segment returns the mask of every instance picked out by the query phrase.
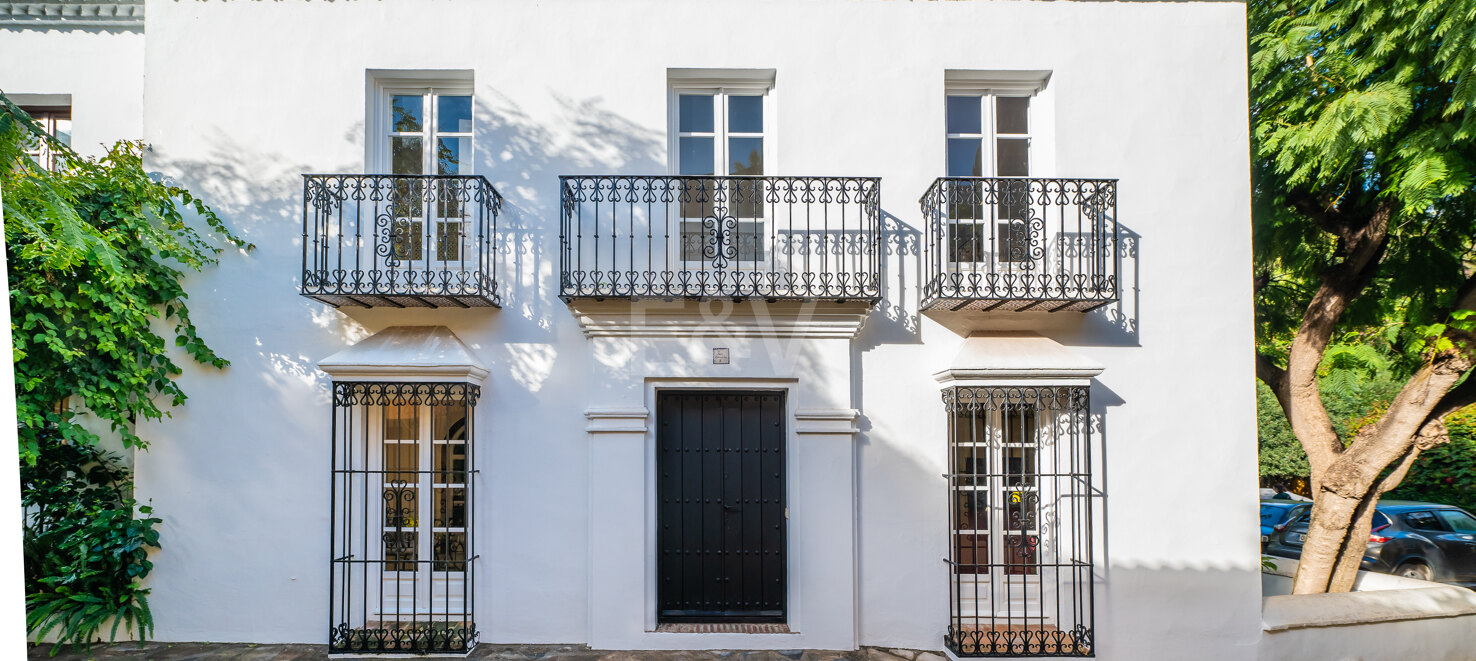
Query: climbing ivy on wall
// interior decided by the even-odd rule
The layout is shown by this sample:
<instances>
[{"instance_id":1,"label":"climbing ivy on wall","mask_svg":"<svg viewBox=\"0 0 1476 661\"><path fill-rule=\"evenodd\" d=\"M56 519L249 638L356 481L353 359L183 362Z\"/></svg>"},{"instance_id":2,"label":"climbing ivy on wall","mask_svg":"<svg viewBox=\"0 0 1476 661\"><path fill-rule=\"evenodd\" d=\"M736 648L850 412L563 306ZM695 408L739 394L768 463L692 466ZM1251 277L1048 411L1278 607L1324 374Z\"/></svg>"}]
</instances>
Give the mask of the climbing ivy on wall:
<instances>
[{"instance_id":1,"label":"climbing ivy on wall","mask_svg":"<svg viewBox=\"0 0 1476 661\"><path fill-rule=\"evenodd\" d=\"M206 346L191 320L181 279L212 264L226 246L248 251L252 246L231 232L208 206L184 189L161 182L144 171L142 142L118 141L101 158L83 158L48 134L0 92L0 196L3 206L21 465L28 632L40 637L51 635L62 643L91 644L107 626L109 638L116 638L120 625L146 638L153 625L142 580L152 568L148 549L159 547L158 519L132 499L132 477L113 455L97 448L98 435L81 425L71 408L80 407L107 424L126 446L144 448L148 443L134 431L137 419L161 420L187 397L173 379L181 370L170 357L170 342L199 363L223 369L229 363ZM25 152L43 140L56 159L56 171L44 169Z\"/></svg>"},{"instance_id":2,"label":"climbing ivy on wall","mask_svg":"<svg viewBox=\"0 0 1476 661\"><path fill-rule=\"evenodd\" d=\"M229 362L214 353L199 336L190 316L181 282L186 270L199 270L214 263L223 243L245 249L252 247L229 230L209 207L185 189L159 182L143 170L143 144L135 141L119 141L99 159L83 158L49 136L28 116L0 93L0 173L6 242L21 457L34 464L41 430L54 426L63 440L91 444L98 437L78 424L74 413L56 405L66 397L106 422L128 446L147 446L133 430L137 418L160 420L169 414L159 404L178 406L187 398L172 378L181 371L168 354L170 340L201 364L224 368ZM25 145L45 139L59 156L60 171L46 171L24 154ZM204 234L190 224L196 218Z\"/></svg>"}]
</instances>

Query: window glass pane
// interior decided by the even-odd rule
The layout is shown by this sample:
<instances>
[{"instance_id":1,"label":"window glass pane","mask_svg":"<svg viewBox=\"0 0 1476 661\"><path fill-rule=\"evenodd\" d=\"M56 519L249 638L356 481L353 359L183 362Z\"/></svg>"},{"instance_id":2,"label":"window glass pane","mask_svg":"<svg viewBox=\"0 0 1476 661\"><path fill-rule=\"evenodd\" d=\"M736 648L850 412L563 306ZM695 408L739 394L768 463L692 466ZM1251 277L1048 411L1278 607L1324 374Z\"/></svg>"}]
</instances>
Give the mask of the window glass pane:
<instances>
[{"instance_id":1,"label":"window glass pane","mask_svg":"<svg viewBox=\"0 0 1476 661\"><path fill-rule=\"evenodd\" d=\"M1035 530L1037 526L1037 515L1039 500L1039 495L1033 490L1012 490L1004 491L1006 506L1004 528L1008 530L1025 531Z\"/></svg>"},{"instance_id":2,"label":"window glass pane","mask_svg":"<svg viewBox=\"0 0 1476 661\"><path fill-rule=\"evenodd\" d=\"M1450 510L1437 511L1437 514L1453 532L1470 533L1476 532L1476 520L1469 515L1463 512Z\"/></svg>"},{"instance_id":3,"label":"window glass pane","mask_svg":"<svg viewBox=\"0 0 1476 661\"><path fill-rule=\"evenodd\" d=\"M947 116L946 129L948 133L962 133L977 134L982 132L982 98L977 96L948 96L947 101Z\"/></svg>"},{"instance_id":4,"label":"window glass pane","mask_svg":"<svg viewBox=\"0 0 1476 661\"><path fill-rule=\"evenodd\" d=\"M763 175L763 138L729 138L729 175Z\"/></svg>"},{"instance_id":5,"label":"window glass pane","mask_svg":"<svg viewBox=\"0 0 1476 661\"><path fill-rule=\"evenodd\" d=\"M678 128L680 132L714 132L714 121L713 117L714 105L712 95L701 95L683 94L679 97L678 118L679 116Z\"/></svg>"},{"instance_id":6,"label":"window glass pane","mask_svg":"<svg viewBox=\"0 0 1476 661\"><path fill-rule=\"evenodd\" d=\"M466 534L462 532L439 532L433 533L432 558L432 571L465 571L466 543Z\"/></svg>"},{"instance_id":7,"label":"window glass pane","mask_svg":"<svg viewBox=\"0 0 1476 661\"><path fill-rule=\"evenodd\" d=\"M434 444L433 457L436 483L466 483L466 445L462 443Z\"/></svg>"},{"instance_id":8,"label":"window glass pane","mask_svg":"<svg viewBox=\"0 0 1476 661\"><path fill-rule=\"evenodd\" d=\"M998 138L997 143L997 169L996 176L1004 177L1015 176L1028 176L1028 140L1017 138Z\"/></svg>"},{"instance_id":9,"label":"window glass pane","mask_svg":"<svg viewBox=\"0 0 1476 661\"><path fill-rule=\"evenodd\" d=\"M948 159L947 176L956 177L983 176L981 140L976 138L950 138L948 142Z\"/></svg>"},{"instance_id":10,"label":"window glass pane","mask_svg":"<svg viewBox=\"0 0 1476 661\"><path fill-rule=\"evenodd\" d=\"M984 230L984 225L974 223L961 222L949 224L949 258L951 262L960 263L967 263L985 261L987 254L987 245L988 238ZM981 434L982 439L983 430L978 428L977 433Z\"/></svg>"},{"instance_id":11,"label":"window glass pane","mask_svg":"<svg viewBox=\"0 0 1476 661\"><path fill-rule=\"evenodd\" d=\"M53 135L62 143L71 146L71 119L59 118L55 120L55 125Z\"/></svg>"},{"instance_id":12,"label":"window glass pane","mask_svg":"<svg viewBox=\"0 0 1476 661\"><path fill-rule=\"evenodd\" d=\"M954 560L959 568L959 573L971 574L988 572L989 555L988 550L988 535L958 534L955 537L955 547Z\"/></svg>"},{"instance_id":13,"label":"window glass pane","mask_svg":"<svg viewBox=\"0 0 1476 661\"><path fill-rule=\"evenodd\" d=\"M437 139L436 173L444 175L470 174L470 168L465 159L471 155L471 138L464 137L458 138L448 138L442 137Z\"/></svg>"},{"instance_id":14,"label":"window glass pane","mask_svg":"<svg viewBox=\"0 0 1476 661\"><path fill-rule=\"evenodd\" d=\"M1035 411L1031 409L1010 408L1003 412L1003 439L1005 443L1031 444L1035 443Z\"/></svg>"},{"instance_id":15,"label":"window glass pane","mask_svg":"<svg viewBox=\"0 0 1476 661\"><path fill-rule=\"evenodd\" d=\"M728 131L740 133L763 133L763 96L728 96Z\"/></svg>"},{"instance_id":16,"label":"window glass pane","mask_svg":"<svg viewBox=\"0 0 1476 661\"><path fill-rule=\"evenodd\" d=\"M1037 573L1036 566L1038 562L1037 551L1039 544L1039 535L1004 535L1004 541L1006 574L1021 575L1032 575Z\"/></svg>"},{"instance_id":17,"label":"window glass pane","mask_svg":"<svg viewBox=\"0 0 1476 661\"><path fill-rule=\"evenodd\" d=\"M680 137L679 142L679 173L685 175L714 175L714 140L710 137Z\"/></svg>"},{"instance_id":18,"label":"window glass pane","mask_svg":"<svg viewBox=\"0 0 1476 661\"><path fill-rule=\"evenodd\" d=\"M997 230L996 239L999 243L998 247L999 261L1004 262L1031 262L1029 240L1029 231L1025 222L1019 221L997 223ZM1014 433L1015 430L1007 430L1007 433Z\"/></svg>"},{"instance_id":19,"label":"window glass pane","mask_svg":"<svg viewBox=\"0 0 1476 661\"><path fill-rule=\"evenodd\" d=\"M1000 134L1028 134L1028 97L998 97L996 101L996 132Z\"/></svg>"},{"instance_id":20,"label":"window glass pane","mask_svg":"<svg viewBox=\"0 0 1476 661\"><path fill-rule=\"evenodd\" d=\"M1034 486L1036 478L1036 449L1032 447L1004 447L1005 477L1004 483L1008 486Z\"/></svg>"},{"instance_id":21,"label":"window glass pane","mask_svg":"<svg viewBox=\"0 0 1476 661\"><path fill-rule=\"evenodd\" d=\"M466 407L459 404L440 404L440 406L431 407L431 417L436 422L432 426L432 432L436 441L466 441Z\"/></svg>"},{"instance_id":22,"label":"window glass pane","mask_svg":"<svg viewBox=\"0 0 1476 661\"><path fill-rule=\"evenodd\" d=\"M971 477L957 477L954 483L960 486L983 486L987 483L985 477L988 472L987 448L980 446L956 446L954 450L956 461L955 472L961 476L973 476Z\"/></svg>"},{"instance_id":23,"label":"window glass pane","mask_svg":"<svg viewBox=\"0 0 1476 661\"><path fill-rule=\"evenodd\" d=\"M417 480L416 471L418 471L418 448L416 443L384 443L384 479L386 483L400 483L415 484Z\"/></svg>"},{"instance_id":24,"label":"window glass pane","mask_svg":"<svg viewBox=\"0 0 1476 661\"><path fill-rule=\"evenodd\" d=\"M422 125L423 97L419 95L393 95L392 100L392 131L399 132L422 132Z\"/></svg>"},{"instance_id":25,"label":"window glass pane","mask_svg":"<svg viewBox=\"0 0 1476 661\"><path fill-rule=\"evenodd\" d=\"M391 148L391 174L405 174L416 175L423 174L422 137L408 137L394 136L390 138Z\"/></svg>"},{"instance_id":26,"label":"window glass pane","mask_svg":"<svg viewBox=\"0 0 1476 661\"><path fill-rule=\"evenodd\" d=\"M1424 530L1441 530L1441 526L1430 512L1411 512L1401 516L1405 523L1414 528Z\"/></svg>"},{"instance_id":27,"label":"window glass pane","mask_svg":"<svg viewBox=\"0 0 1476 661\"><path fill-rule=\"evenodd\" d=\"M472 131L472 96L438 96L437 101L437 131L449 133L468 133Z\"/></svg>"},{"instance_id":28,"label":"window glass pane","mask_svg":"<svg viewBox=\"0 0 1476 661\"><path fill-rule=\"evenodd\" d=\"M415 561L418 557L417 533L412 531L390 531L383 533L385 568L390 571L415 571L416 567Z\"/></svg>"},{"instance_id":29,"label":"window glass pane","mask_svg":"<svg viewBox=\"0 0 1476 661\"><path fill-rule=\"evenodd\" d=\"M1381 512L1376 511L1373 518L1372 527L1377 528L1381 526L1386 526L1391 524L1391 522L1386 515Z\"/></svg>"},{"instance_id":30,"label":"window glass pane","mask_svg":"<svg viewBox=\"0 0 1476 661\"><path fill-rule=\"evenodd\" d=\"M466 489L459 487L435 488L432 517L432 526L438 528L461 528L466 526Z\"/></svg>"},{"instance_id":31,"label":"window glass pane","mask_svg":"<svg viewBox=\"0 0 1476 661\"><path fill-rule=\"evenodd\" d=\"M384 423L385 427L383 437L387 440L414 440L418 438L418 407L411 405L386 405L384 409Z\"/></svg>"},{"instance_id":32,"label":"window glass pane","mask_svg":"<svg viewBox=\"0 0 1476 661\"><path fill-rule=\"evenodd\" d=\"M967 530L989 530L988 493L984 489L974 490L970 489L956 491L955 529L960 531Z\"/></svg>"}]
</instances>

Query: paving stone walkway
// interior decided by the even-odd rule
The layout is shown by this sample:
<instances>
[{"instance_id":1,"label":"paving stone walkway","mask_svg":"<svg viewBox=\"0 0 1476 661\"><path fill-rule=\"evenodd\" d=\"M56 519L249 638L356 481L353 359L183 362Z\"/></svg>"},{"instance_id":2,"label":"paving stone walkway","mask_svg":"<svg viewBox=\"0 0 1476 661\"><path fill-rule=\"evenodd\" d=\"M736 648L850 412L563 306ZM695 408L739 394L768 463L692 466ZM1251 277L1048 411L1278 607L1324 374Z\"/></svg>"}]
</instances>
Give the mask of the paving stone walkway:
<instances>
[{"instance_id":1,"label":"paving stone walkway","mask_svg":"<svg viewBox=\"0 0 1476 661\"><path fill-rule=\"evenodd\" d=\"M476 647L469 659L495 661L913 661L946 661L946 657L936 652L897 649L865 648L855 651L828 651L806 650L766 651L725 650L703 651L617 651L593 650L583 645L524 645L514 646L481 644ZM146 659L152 661L185 661L208 660L243 661L326 661L328 656L324 645L274 644L174 643L150 642L141 646L136 643L94 645L90 653L64 649L52 658L49 644L32 648L29 654L30 661L100 661L108 659ZM407 654L406 659L426 658Z\"/></svg>"}]
</instances>

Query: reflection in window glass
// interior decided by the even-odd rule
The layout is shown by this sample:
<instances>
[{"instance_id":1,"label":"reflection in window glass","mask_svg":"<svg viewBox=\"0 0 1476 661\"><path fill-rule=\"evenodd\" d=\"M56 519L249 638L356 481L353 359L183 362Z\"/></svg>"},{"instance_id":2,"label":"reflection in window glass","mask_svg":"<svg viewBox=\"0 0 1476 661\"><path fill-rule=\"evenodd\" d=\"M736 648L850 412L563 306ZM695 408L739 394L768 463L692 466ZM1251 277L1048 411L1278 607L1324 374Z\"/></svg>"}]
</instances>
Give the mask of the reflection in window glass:
<instances>
[{"instance_id":1,"label":"reflection in window glass","mask_svg":"<svg viewBox=\"0 0 1476 661\"><path fill-rule=\"evenodd\" d=\"M416 175L423 174L422 137L392 136L390 140L391 148L391 174L397 174Z\"/></svg>"},{"instance_id":2,"label":"reflection in window glass","mask_svg":"<svg viewBox=\"0 0 1476 661\"><path fill-rule=\"evenodd\" d=\"M742 137L740 138L729 138L729 157L730 161L729 174L734 175L763 175L763 138Z\"/></svg>"},{"instance_id":3,"label":"reflection in window glass","mask_svg":"<svg viewBox=\"0 0 1476 661\"><path fill-rule=\"evenodd\" d=\"M1429 512L1410 512L1401 516L1405 523L1414 528L1424 530L1440 530L1441 528L1436 518Z\"/></svg>"},{"instance_id":4,"label":"reflection in window glass","mask_svg":"<svg viewBox=\"0 0 1476 661\"><path fill-rule=\"evenodd\" d=\"M1441 510L1436 513L1452 531L1462 533L1476 533L1476 520L1464 512L1452 510Z\"/></svg>"},{"instance_id":5,"label":"reflection in window glass","mask_svg":"<svg viewBox=\"0 0 1476 661\"><path fill-rule=\"evenodd\" d=\"M471 138L463 137L455 137L449 138L443 137L437 139L437 152L436 156L437 174L446 175L455 175L469 173L470 169L463 159L471 150Z\"/></svg>"},{"instance_id":6,"label":"reflection in window glass","mask_svg":"<svg viewBox=\"0 0 1476 661\"><path fill-rule=\"evenodd\" d=\"M438 96L437 101L437 131L445 133L468 133L472 131L472 96Z\"/></svg>"},{"instance_id":7,"label":"reflection in window glass","mask_svg":"<svg viewBox=\"0 0 1476 661\"><path fill-rule=\"evenodd\" d=\"M394 95L391 102L392 116L392 132L422 132L422 114L423 96L418 95Z\"/></svg>"}]
</instances>

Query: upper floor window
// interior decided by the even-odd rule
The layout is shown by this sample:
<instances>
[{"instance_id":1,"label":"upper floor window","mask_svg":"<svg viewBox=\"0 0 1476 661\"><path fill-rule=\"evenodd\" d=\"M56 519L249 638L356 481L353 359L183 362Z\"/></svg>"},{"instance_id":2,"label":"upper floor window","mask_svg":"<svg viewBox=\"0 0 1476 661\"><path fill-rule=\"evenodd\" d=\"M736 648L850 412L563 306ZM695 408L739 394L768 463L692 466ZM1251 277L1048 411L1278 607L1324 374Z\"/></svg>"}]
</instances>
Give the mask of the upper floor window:
<instances>
[{"instance_id":1,"label":"upper floor window","mask_svg":"<svg viewBox=\"0 0 1476 661\"><path fill-rule=\"evenodd\" d=\"M389 174L412 175L453 175L472 174L473 128L472 97L470 89L456 88L424 87L420 88L386 88L384 99L386 119L382 141L383 159L379 166Z\"/></svg>"},{"instance_id":2,"label":"upper floor window","mask_svg":"<svg viewBox=\"0 0 1476 661\"><path fill-rule=\"evenodd\" d=\"M679 88L674 89L675 99L676 174L687 175L754 176L764 175L766 90L759 88Z\"/></svg>"},{"instance_id":3,"label":"upper floor window","mask_svg":"<svg viewBox=\"0 0 1476 661\"><path fill-rule=\"evenodd\" d=\"M44 131L65 145L71 146L71 106L23 106L19 107L38 122ZM60 165L60 161L51 145L45 141L38 139L30 139L25 146L25 153L44 168L55 171Z\"/></svg>"},{"instance_id":4,"label":"upper floor window","mask_svg":"<svg viewBox=\"0 0 1476 661\"><path fill-rule=\"evenodd\" d=\"M1030 97L1001 95L989 92L949 92L946 105L947 157L947 177L1025 177L1030 175L1030 136L1029 113Z\"/></svg>"},{"instance_id":5,"label":"upper floor window","mask_svg":"<svg viewBox=\"0 0 1476 661\"><path fill-rule=\"evenodd\" d=\"M433 270L452 262L463 263L467 245L466 220L470 191L465 181L417 178L421 176L472 175L473 141L473 97L470 82L448 81L418 81L412 77L379 81L374 118L376 126L371 166L381 173L406 176L392 181L390 210L394 218L390 268Z\"/></svg>"},{"instance_id":6,"label":"upper floor window","mask_svg":"<svg viewBox=\"0 0 1476 661\"><path fill-rule=\"evenodd\" d=\"M754 177L764 175L768 121L769 90L767 86L753 84L736 86L673 85L673 117L674 173L683 176ZM765 239L767 231L763 182L754 180L706 181L681 180L681 214L683 219L681 257L682 261L701 261L715 251L730 252L733 259L744 262L760 262L766 260ZM717 234L703 227L701 219L719 217L740 218L728 232Z\"/></svg>"}]
</instances>

